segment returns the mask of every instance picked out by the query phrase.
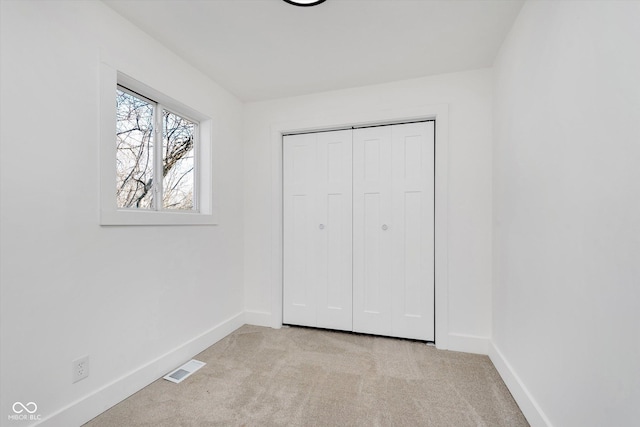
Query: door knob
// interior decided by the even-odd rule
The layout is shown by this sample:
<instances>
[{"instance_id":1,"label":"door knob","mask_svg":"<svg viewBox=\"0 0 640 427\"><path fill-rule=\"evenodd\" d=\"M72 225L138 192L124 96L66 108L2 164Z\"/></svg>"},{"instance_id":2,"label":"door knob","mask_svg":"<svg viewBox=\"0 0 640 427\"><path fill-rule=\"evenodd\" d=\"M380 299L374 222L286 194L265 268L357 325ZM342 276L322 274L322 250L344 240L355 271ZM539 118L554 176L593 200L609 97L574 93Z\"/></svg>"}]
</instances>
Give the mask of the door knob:
<instances>
[{"instance_id":1,"label":"door knob","mask_svg":"<svg viewBox=\"0 0 640 427\"><path fill-rule=\"evenodd\" d=\"M383 231L386 231L388 228L387 224L383 224L381 228L382 228Z\"/></svg>"},{"instance_id":2,"label":"door knob","mask_svg":"<svg viewBox=\"0 0 640 427\"><path fill-rule=\"evenodd\" d=\"M326 227L325 226L324 224L320 224L319 227L320 230L322 230Z\"/></svg>"}]
</instances>

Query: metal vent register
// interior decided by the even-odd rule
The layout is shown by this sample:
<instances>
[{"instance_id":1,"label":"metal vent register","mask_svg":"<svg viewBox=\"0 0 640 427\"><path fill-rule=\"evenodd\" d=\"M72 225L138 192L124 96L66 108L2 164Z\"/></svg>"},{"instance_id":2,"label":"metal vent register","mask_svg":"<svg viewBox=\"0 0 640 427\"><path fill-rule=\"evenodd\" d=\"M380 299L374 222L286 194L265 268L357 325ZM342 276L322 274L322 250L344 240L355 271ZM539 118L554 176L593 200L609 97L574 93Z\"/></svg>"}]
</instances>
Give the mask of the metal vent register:
<instances>
[{"instance_id":1,"label":"metal vent register","mask_svg":"<svg viewBox=\"0 0 640 427\"><path fill-rule=\"evenodd\" d=\"M171 372L165 376L163 378L174 383L179 383L191 375L206 364L206 363L193 359Z\"/></svg>"}]
</instances>

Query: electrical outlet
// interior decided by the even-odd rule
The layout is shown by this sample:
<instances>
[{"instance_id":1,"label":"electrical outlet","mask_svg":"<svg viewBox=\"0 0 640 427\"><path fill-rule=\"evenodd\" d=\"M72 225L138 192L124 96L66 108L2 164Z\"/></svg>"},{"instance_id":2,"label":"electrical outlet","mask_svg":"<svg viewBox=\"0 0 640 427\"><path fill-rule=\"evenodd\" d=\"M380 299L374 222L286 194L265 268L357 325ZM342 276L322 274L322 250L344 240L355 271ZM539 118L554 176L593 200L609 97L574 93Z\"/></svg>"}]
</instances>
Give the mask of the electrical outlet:
<instances>
[{"instance_id":1,"label":"electrical outlet","mask_svg":"<svg viewBox=\"0 0 640 427\"><path fill-rule=\"evenodd\" d=\"M75 383L89 376L89 357L88 355L75 360L72 363L72 383Z\"/></svg>"}]
</instances>

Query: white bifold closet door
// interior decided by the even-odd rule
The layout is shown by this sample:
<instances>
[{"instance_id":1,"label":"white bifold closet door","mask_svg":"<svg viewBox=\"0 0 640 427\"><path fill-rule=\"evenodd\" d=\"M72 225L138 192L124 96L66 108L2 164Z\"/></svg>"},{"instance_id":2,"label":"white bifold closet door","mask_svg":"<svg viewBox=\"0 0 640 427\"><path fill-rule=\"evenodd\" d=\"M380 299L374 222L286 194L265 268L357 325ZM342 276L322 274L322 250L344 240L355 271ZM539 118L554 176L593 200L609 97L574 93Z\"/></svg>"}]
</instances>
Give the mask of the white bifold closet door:
<instances>
[{"instance_id":1,"label":"white bifold closet door","mask_svg":"<svg viewBox=\"0 0 640 427\"><path fill-rule=\"evenodd\" d=\"M359 332L434 341L434 121L408 124L355 129L353 139L353 245L353 330Z\"/></svg>"},{"instance_id":2,"label":"white bifold closet door","mask_svg":"<svg viewBox=\"0 0 640 427\"><path fill-rule=\"evenodd\" d=\"M283 141L284 253L284 294L283 323L434 341L434 122L415 123L286 136Z\"/></svg>"},{"instance_id":3,"label":"white bifold closet door","mask_svg":"<svg viewBox=\"0 0 640 427\"><path fill-rule=\"evenodd\" d=\"M352 331L352 130L285 136L283 142L284 285L283 318L284 323Z\"/></svg>"}]
</instances>

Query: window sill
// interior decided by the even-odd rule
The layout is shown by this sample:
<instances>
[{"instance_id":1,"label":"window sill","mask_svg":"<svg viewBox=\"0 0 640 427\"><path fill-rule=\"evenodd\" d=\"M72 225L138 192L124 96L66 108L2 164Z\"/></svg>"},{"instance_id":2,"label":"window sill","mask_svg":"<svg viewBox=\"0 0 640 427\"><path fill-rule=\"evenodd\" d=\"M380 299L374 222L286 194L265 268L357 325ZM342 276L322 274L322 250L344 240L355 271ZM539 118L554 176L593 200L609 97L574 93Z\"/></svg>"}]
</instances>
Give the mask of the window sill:
<instances>
[{"instance_id":1,"label":"window sill","mask_svg":"<svg viewBox=\"0 0 640 427\"><path fill-rule=\"evenodd\" d=\"M159 225L217 225L216 214L206 214L195 212L167 212L123 210L106 211L102 210L99 223L103 226L130 226Z\"/></svg>"}]
</instances>

